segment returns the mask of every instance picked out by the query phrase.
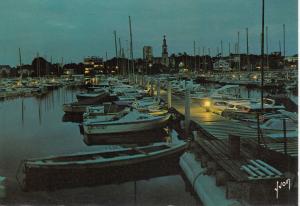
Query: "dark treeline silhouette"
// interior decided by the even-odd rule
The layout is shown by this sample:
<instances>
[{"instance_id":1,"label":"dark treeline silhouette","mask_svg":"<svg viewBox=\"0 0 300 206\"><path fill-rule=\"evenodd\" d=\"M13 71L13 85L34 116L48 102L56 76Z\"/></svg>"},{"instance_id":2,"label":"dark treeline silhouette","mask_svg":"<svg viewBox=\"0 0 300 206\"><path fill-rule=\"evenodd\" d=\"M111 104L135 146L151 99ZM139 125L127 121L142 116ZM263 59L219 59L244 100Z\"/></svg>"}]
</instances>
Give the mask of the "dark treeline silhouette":
<instances>
[{"instance_id":1,"label":"dark treeline silhouette","mask_svg":"<svg viewBox=\"0 0 300 206\"><path fill-rule=\"evenodd\" d=\"M203 70L208 71L213 69L213 64L218 61L221 60L228 62L230 67L234 70L238 69L242 70L246 70L250 67L252 71L260 68L261 56L252 54L248 55L244 54L235 54L231 53L229 56L221 57L221 54L214 56L205 55L203 56L197 55L195 56L185 53L171 54L169 58L169 66L163 65L160 58L153 58L152 61L140 59L136 59L133 61L126 58L117 58L115 57L106 61L102 62L100 66L94 68L93 65L89 65L85 63L69 63L62 65L58 63L52 64L42 57L38 57L34 58L31 64L28 64L9 69L9 73L7 70L2 70L0 74L3 77L14 76L18 76L22 73L23 76L30 76L34 77L54 75L71 74L84 74L89 75L100 74L124 74L133 73L133 67L134 69L134 73L147 74L170 73L176 73L183 67L192 71L197 70ZM290 63L284 59L280 52L275 52L265 56L265 67L266 69L268 64L270 69L275 70L281 69L285 66L290 66L291 64L298 65L294 62ZM85 73L85 68L91 68L89 73ZM240 66L236 60L236 58L240 59ZM68 73L67 71L73 71Z\"/></svg>"}]
</instances>

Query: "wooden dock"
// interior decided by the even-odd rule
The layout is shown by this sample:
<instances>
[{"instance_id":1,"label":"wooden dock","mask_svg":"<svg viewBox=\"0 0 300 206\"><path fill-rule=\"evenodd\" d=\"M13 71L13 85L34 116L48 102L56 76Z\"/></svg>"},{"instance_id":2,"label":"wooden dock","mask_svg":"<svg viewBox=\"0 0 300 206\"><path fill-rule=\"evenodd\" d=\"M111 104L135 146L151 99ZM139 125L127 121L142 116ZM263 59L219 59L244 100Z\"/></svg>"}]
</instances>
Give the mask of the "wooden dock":
<instances>
[{"instance_id":1,"label":"wooden dock","mask_svg":"<svg viewBox=\"0 0 300 206\"><path fill-rule=\"evenodd\" d=\"M192 101L190 105L191 123L194 126L200 131L202 135L206 136L208 138L220 140L227 140L229 135L235 135L240 136L241 139L248 139L248 141L257 142L258 137L256 129L247 126L235 120L231 120L211 112L207 112L205 108L201 107L200 103ZM259 142L266 145L269 150L273 150L278 152L283 153L283 142L279 142L276 140L266 137L265 137ZM175 95L172 94L172 107L182 115L184 115L184 97ZM293 158L298 158L298 148L297 140L292 140L288 142L287 155ZM166 91L162 90L160 92L162 100L167 101L167 95Z\"/></svg>"},{"instance_id":2,"label":"wooden dock","mask_svg":"<svg viewBox=\"0 0 300 206\"><path fill-rule=\"evenodd\" d=\"M281 200L275 199L274 187L277 181L284 181L284 179L289 178L295 181L294 176L286 176L285 172L297 174L298 147L297 140L287 142L287 149L285 154L283 142L279 142L271 138L265 137L258 143L257 139L257 130L244 125L238 121L227 119L217 114L211 112L207 112L206 109L201 106L199 102L192 101L190 105L190 110L191 130L194 131L194 138L196 145L193 150L201 161L201 166L207 169L207 174L216 176L216 185L221 186L226 186L226 197L246 200L248 202L254 203L286 201L290 195L286 189L281 196ZM172 108L184 119L185 112L184 101L184 96L172 95ZM238 158L231 154L229 136L237 136L239 139ZM167 92L160 89L160 97L167 102Z\"/></svg>"}]
</instances>

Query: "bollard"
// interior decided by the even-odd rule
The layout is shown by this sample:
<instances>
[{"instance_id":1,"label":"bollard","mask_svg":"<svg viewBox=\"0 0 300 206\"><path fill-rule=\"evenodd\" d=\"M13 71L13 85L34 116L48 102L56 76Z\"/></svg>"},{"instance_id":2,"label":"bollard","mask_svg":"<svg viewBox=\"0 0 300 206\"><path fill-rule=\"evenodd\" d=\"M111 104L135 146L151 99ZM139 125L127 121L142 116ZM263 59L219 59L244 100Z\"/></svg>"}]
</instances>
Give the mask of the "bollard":
<instances>
[{"instance_id":1,"label":"bollard","mask_svg":"<svg viewBox=\"0 0 300 206\"><path fill-rule=\"evenodd\" d=\"M172 106L172 95L171 88L171 84L172 83L168 82L167 97L168 106L169 110Z\"/></svg>"},{"instance_id":2,"label":"bollard","mask_svg":"<svg viewBox=\"0 0 300 206\"><path fill-rule=\"evenodd\" d=\"M186 138L189 134L190 122L190 93L189 88L186 87L185 94L185 132Z\"/></svg>"},{"instance_id":3,"label":"bollard","mask_svg":"<svg viewBox=\"0 0 300 206\"><path fill-rule=\"evenodd\" d=\"M229 150L230 154L233 159L238 159L240 156L240 136L229 134L228 144L229 148Z\"/></svg>"}]
</instances>

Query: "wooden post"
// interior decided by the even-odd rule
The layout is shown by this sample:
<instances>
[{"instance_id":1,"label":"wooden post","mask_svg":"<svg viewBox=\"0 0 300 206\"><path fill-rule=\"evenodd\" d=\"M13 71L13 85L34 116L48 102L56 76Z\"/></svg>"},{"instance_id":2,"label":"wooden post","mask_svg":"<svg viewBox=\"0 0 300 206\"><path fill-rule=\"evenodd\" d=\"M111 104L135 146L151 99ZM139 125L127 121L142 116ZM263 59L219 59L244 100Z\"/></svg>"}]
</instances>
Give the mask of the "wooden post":
<instances>
[{"instance_id":1,"label":"wooden post","mask_svg":"<svg viewBox=\"0 0 300 206\"><path fill-rule=\"evenodd\" d=\"M172 83L168 82L167 97L168 106L169 110L172 106L172 97L171 84Z\"/></svg>"},{"instance_id":2,"label":"wooden post","mask_svg":"<svg viewBox=\"0 0 300 206\"><path fill-rule=\"evenodd\" d=\"M150 83L150 96L153 96L154 94L153 81L151 78Z\"/></svg>"},{"instance_id":3,"label":"wooden post","mask_svg":"<svg viewBox=\"0 0 300 206\"><path fill-rule=\"evenodd\" d=\"M160 79L158 79L157 84L157 98L159 101L160 97Z\"/></svg>"},{"instance_id":4,"label":"wooden post","mask_svg":"<svg viewBox=\"0 0 300 206\"><path fill-rule=\"evenodd\" d=\"M257 136L258 146L260 143L260 120L259 113L257 113Z\"/></svg>"},{"instance_id":5,"label":"wooden post","mask_svg":"<svg viewBox=\"0 0 300 206\"><path fill-rule=\"evenodd\" d=\"M217 170L216 173L216 186L221 186L226 185L227 182L229 178L227 173L225 171L221 170Z\"/></svg>"},{"instance_id":6,"label":"wooden post","mask_svg":"<svg viewBox=\"0 0 300 206\"><path fill-rule=\"evenodd\" d=\"M145 88L144 75L142 75L142 83L141 83L143 88Z\"/></svg>"},{"instance_id":7,"label":"wooden post","mask_svg":"<svg viewBox=\"0 0 300 206\"><path fill-rule=\"evenodd\" d=\"M187 136L189 135L190 121L190 92L188 87L186 85L185 94L185 135Z\"/></svg>"},{"instance_id":8,"label":"wooden post","mask_svg":"<svg viewBox=\"0 0 300 206\"><path fill-rule=\"evenodd\" d=\"M233 159L238 159L240 156L240 136L230 134L229 137L228 142L229 150L230 154Z\"/></svg>"}]
</instances>

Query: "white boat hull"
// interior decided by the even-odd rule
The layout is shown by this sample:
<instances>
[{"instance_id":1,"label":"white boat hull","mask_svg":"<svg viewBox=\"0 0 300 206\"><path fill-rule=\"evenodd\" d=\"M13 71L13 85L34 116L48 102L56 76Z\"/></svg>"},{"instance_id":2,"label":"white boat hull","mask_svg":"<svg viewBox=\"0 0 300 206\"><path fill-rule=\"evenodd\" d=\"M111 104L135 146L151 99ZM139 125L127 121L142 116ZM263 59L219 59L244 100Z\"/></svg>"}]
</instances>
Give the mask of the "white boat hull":
<instances>
[{"instance_id":1,"label":"white boat hull","mask_svg":"<svg viewBox=\"0 0 300 206\"><path fill-rule=\"evenodd\" d=\"M87 124L83 124L84 133L85 135L102 134L114 134L123 133L136 132L150 130L159 128L164 127L167 123L170 116L171 115L166 115L165 117L154 119L156 120L142 122L138 121L127 123L122 123L102 124L95 124L91 125Z\"/></svg>"}]
</instances>

